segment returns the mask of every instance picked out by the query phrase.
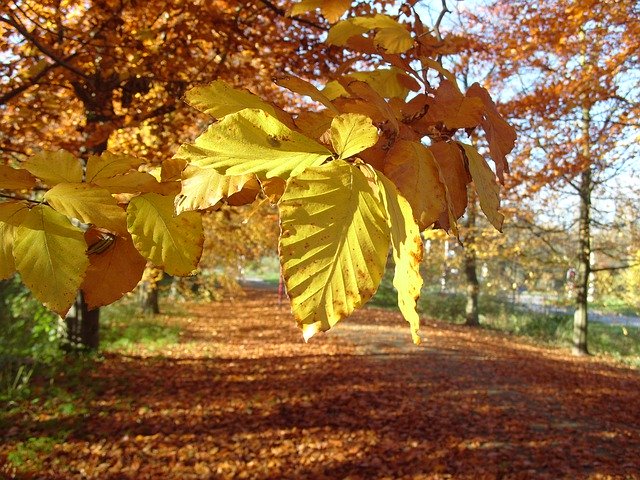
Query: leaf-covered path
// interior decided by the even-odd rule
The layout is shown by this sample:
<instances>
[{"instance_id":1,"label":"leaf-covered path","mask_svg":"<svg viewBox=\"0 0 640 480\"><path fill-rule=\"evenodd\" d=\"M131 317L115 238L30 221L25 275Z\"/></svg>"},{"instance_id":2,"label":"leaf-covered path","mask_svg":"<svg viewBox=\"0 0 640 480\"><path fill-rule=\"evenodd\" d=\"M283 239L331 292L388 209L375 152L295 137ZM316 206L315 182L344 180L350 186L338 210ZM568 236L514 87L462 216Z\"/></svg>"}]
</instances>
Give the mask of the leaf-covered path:
<instances>
[{"instance_id":1,"label":"leaf-covered path","mask_svg":"<svg viewBox=\"0 0 640 480\"><path fill-rule=\"evenodd\" d=\"M640 478L640 376L638 372L592 359L574 359L563 352L541 348L499 334L433 323L421 329L426 341L422 348L411 345L408 326L396 313L368 308L333 331L305 344L286 307L278 308L276 294L254 291L234 302L189 306L189 317L173 319L184 329L183 343L158 355L141 351L132 356L111 355L91 374L92 388L82 419L68 417L68 436L41 460L39 473L27 478L171 479L212 478L298 479L573 478ZM50 433L51 419L36 419L25 413L3 440L5 453L12 443Z\"/></svg>"}]
</instances>

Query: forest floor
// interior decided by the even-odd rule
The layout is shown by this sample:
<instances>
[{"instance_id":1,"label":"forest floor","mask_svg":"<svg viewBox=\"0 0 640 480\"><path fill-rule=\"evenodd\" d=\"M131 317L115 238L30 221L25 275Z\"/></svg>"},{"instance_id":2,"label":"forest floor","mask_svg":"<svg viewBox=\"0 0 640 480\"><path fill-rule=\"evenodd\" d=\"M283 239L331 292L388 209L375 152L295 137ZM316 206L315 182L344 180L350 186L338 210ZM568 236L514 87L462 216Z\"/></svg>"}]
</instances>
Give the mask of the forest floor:
<instances>
[{"instance_id":1,"label":"forest floor","mask_svg":"<svg viewBox=\"0 0 640 480\"><path fill-rule=\"evenodd\" d=\"M544 348L505 334L427 321L422 330L424 344L418 347L411 344L408 326L396 312L372 308L361 311L332 331L304 343L287 306L279 306L275 292L252 290L243 297L209 305L186 304L184 314L165 317L162 321L181 328L180 341L161 350L138 348L107 354L88 371L84 382L69 384L69 402L38 401L12 409L0 430L0 478L77 479L230 479L489 479L498 478L533 479L640 478L640 372L596 358L573 358L563 350Z\"/></svg>"}]
</instances>

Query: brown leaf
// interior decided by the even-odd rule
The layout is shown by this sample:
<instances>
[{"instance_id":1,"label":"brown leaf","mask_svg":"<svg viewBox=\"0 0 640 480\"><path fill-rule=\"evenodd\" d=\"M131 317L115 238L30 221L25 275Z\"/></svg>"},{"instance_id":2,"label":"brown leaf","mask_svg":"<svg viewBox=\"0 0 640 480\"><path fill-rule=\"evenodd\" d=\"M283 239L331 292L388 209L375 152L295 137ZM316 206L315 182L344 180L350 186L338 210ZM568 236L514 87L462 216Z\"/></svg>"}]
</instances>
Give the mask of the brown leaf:
<instances>
[{"instance_id":1,"label":"brown leaf","mask_svg":"<svg viewBox=\"0 0 640 480\"><path fill-rule=\"evenodd\" d=\"M400 192L407 200L412 207L413 213L420 230L424 230L435 222L446 209L445 187L440 180L438 168L433 155L429 149L420 143L401 140L394 144L385 160L383 172L397 187Z\"/></svg>"}]
</instances>

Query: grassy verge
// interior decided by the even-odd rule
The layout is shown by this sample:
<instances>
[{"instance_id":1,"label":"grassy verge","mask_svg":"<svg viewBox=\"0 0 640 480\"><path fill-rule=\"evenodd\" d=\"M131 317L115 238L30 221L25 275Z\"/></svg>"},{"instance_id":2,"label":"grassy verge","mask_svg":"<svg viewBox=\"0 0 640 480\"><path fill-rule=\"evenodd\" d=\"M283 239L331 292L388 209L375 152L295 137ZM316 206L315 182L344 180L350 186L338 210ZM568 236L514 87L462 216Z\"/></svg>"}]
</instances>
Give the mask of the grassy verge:
<instances>
[{"instance_id":1,"label":"grassy verge","mask_svg":"<svg viewBox=\"0 0 640 480\"><path fill-rule=\"evenodd\" d=\"M570 348L573 327L571 315L532 312L514 306L504 300L490 296L481 296L479 301L480 321L483 328L494 330L527 337L542 343ZM640 369L640 328L627 327L590 322L588 338L590 352L596 354L609 356ZM453 323L464 323L465 296L461 294L443 294L424 291L420 298L419 309L423 315L442 321ZM396 292L391 283L391 276L386 274L380 288L369 304L385 308L397 308Z\"/></svg>"},{"instance_id":2,"label":"grassy verge","mask_svg":"<svg viewBox=\"0 0 640 480\"><path fill-rule=\"evenodd\" d=\"M11 343L12 352L16 355L11 375L7 374L6 384L11 383L12 388L5 388L0 394L0 444L5 443L12 446L5 450L0 447L0 465L5 461L6 469L0 468L0 477L39 470L40 459L49 455L57 444L64 441L72 432L82 428L83 416L91 410L100 388L91 374L103 359L101 353L72 352L64 355L59 338L39 335L37 329L30 335L26 334ZM165 307L168 314L153 316L141 314L136 304L125 300L101 309L101 352L130 353L137 350L158 351L180 341L180 329L169 323L172 312L170 306ZM25 328L23 317L17 317L5 325L16 325ZM1 332L3 337L15 329L11 328ZM33 352L38 353L38 362L34 361ZM0 349L8 349L9 344L5 342ZM47 352L47 357L37 352ZM49 324L53 318L42 323ZM34 422L33 418L44 419Z\"/></svg>"},{"instance_id":3,"label":"grassy verge","mask_svg":"<svg viewBox=\"0 0 640 480\"><path fill-rule=\"evenodd\" d=\"M179 342L181 329L168 323L168 319L174 312L165 305L161 310L169 313L155 316L141 313L139 307L134 302L126 301L121 301L103 308L101 312L101 350L106 351L116 351L127 352L142 347L147 350L158 351L165 347Z\"/></svg>"}]
</instances>

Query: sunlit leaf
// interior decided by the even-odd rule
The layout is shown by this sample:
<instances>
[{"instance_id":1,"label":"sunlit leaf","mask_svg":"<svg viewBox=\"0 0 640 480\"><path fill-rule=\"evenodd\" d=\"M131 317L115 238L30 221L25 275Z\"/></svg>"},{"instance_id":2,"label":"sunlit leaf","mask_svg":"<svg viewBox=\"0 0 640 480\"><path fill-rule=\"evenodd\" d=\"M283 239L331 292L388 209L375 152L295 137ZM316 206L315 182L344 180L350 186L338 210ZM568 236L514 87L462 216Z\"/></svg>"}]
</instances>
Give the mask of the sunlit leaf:
<instances>
[{"instance_id":1,"label":"sunlit leaf","mask_svg":"<svg viewBox=\"0 0 640 480\"><path fill-rule=\"evenodd\" d=\"M31 209L16 232L13 250L16 268L26 286L31 290L35 297L49 308L62 316L66 314L75 299L89 262L86 255L86 245L82 231L71 224L68 218L45 205L38 205Z\"/></svg>"},{"instance_id":2,"label":"sunlit leaf","mask_svg":"<svg viewBox=\"0 0 640 480\"><path fill-rule=\"evenodd\" d=\"M13 189L17 190L24 189L29 189L35 186L36 182L34 177L26 170L13 168L7 165L0 165L0 189Z\"/></svg>"},{"instance_id":3,"label":"sunlit leaf","mask_svg":"<svg viewBox=\"0 0 640 480\"><path fill-rule=\"evenodd\" d=\"M478 194L480 206L489 221L498 231L502 231L502 227L504 219L504 215L498 211L500 203L499 192L500 190L493 172L485 160L478 152L475 147L463 143L459 143L463 148L469 163L469 170Z\"/></svg>"},{"instance_id":4,"label":"sunlit leaf","mask_svg":"<svg viewBox=\"0 0 640 480\"><path fill-rule=\"evenodd\" d=\"M125 211L117 205L116 201L109 192L105 189L84 183L60 183L52 188L45 194L44 199L57 211L71 218L76 218L87 224L91 224L121 234L127 234Z\"/></svg>"},{"instance_id":5,"label":"sunlit leaf","mask_svg":"<svg viewBox=\"0 0 640 480\"><path fill-rule=\"evenodd\" d=\"M89 265L81 288L84 293L84 298L90 308L94 308L107 305L121 298L124 294L133 290L141 279L147 260L137 251L130 236L126 234L125 236L112 236L112 241L104 251L89 255ZM91 251L91 243L88 250Z\"/></svg>"},{"instance_id":6,"label":"sunlit leaf","mask_svg":"<svg viewBox=\"0 0 640 480\"><path fill-rule=\"evenodd\" d=\"M418 333L420 325L420 319L416 309L423 282L420 270L424 248L420 234L420 230L413 217L413 212L410 204L400 193L392 181L379 172L374 172L381 200L385 211L390 233L395 268L393 284L398 294L398 305L404 317L410 325L412 338L415 344L421 343Z\"/></svg>"},{"instance_id":7,"label":"sunlit leaf","mask_svg":"<svg viewBox=\"0 0 640 480\"><path fill-rule=\"evenodd\" d=\"M221 118L227 115L238 112L246 108L259 109L276 116L276 112L273 106L264 101L259 97L247 91L234 88L222 80L216 80L207 85L199 86L193 88L187 91L185 98L188 104L201 111L215 118Z\"/></svg>"},{"instance_id":8,"label":"sunlit leaf","mask_svg":"<svg viewBox=\"0 0 640 480\"><path fill-rule=\"evenodd\" d=\"M175 158L187 160L191 164L201 167L212 167L227 175L257 174L261 178L269 178L277 176L284 178L297 175L307 167L320 165L331 156L331 152L318 143L299 133L291 130L274 117L261 110L247 109L227 116L220 121L210 126L208 130L195 140L195 145L185 144L180 147Z\"/></svg>"},{"instance_id":9,"label":"sunlit leaf","mask_svg":"<svg viewBox=\"0 0 640 480\"><path fill-rule=\"evenodd\" d=\"M410 89L407 85L411 85L413 90L418 90L419 86L414 80L401 70L395 67L390 68L382 68L367 72L355 72L348 74L348 76L364 82L368 84L384 98L392 98L394 97L404 99L407 95Z\"/></svg>"},{"instance_id":10,"label":"sunlit leaf","mask_svg":"<svg viewBox=\"0 0 640 480\"><path fill-rule=\"evenodd\" d=\"M331 143L339 158L344 159L351 157L364 150L374 145L378 140L378 133L377 129L372 123L371 119L363 115L349 113L336 116L331 123L330 131Z\"/></svg>"},{"instance_id":11,"label":"sunlit leaf","mask_svg":"<svg viewBox=\"0 0 640 480\"><path fill-rule=\"evenodd\" d=\"M332 23L337 21L349 8L351 5L351 0L303 0L292 6L289 12L289 15L294 16L313 10L320 8L323 15L328 21Z\"/></svg>"},{"instance_id":12,"label":"sunlit leaf","mask_svg":"<svg viewBox=\"0 0 640 480\"><path fill-rule=\"evenodd\" d=\"M330 29L326 42L333 45L343 46L347 46L349 39L362 34L370 30L376 29L374 37L374 44L380 48L391 54L404 52L412 48L414 41L409 31L405 25L399 23L390 16L381 14L377 14L373 16L362 16L349 19L339 22Z\"/></svg>"},{"instance_id":13,"label":"sunlit leaf","mask_svg":"<svg viewBox=\"0 0 640 480\"><path fill-rule=\"evenodd\" d=\"M110 177L101 177L94 180L94 184L105 189L114 194L123 193L136 193L159 192L162 188L160 183L150 173L133 170L123 174Z\"/></svg>"},{"instance_id":14,"label":"sunlit leaf","mask_svg":"<svg viewBox=\"0 0 640 480\"><path fill-rule=\"evenodd\" d=\"M0 280L8 278L15 273L15 264L13 254L13 245L16 231L19 226L28 212L28 208L26 203L17 201L0 202Z\"/></svg>"},{"instance_id":15,"label":"sunlit leaf","mask_svg":"<svg viewBox=\"0 0 640 480\"><path fill-rule=\"evenodd\" d=\"M280 77L276 81L277 84L301 95L308 96L313 100L321 103L333 112L338 113L338 111L325 94L312 84L298 77L289 75Z\"/></svg>"},{"instance_id":16,"label":"sunlit leaf","mask_svg":"<svg viewBox=\"0 0 640 480\"><path fill-rule=\"evenodd\" d=\"M129 155L117 155L106 151L99 156L91 155L87 161L86 172L86 183L97 183L103 180L108 179L125 174L131 170L136 169L143 164L143 160Z\"/></svg>"},{"instance_id":17,"label":"sunlit leaf","mask_svg":"<svg viewBox=\"0 0 640 480\"><path fill-rule=\"evenodd\" d=\"M374 195L367 179L358 168L338 159L320 167L309 168L299 176L291 179L279 204L282 233L280 241L280 253L284 276L294 315L303 329L304 338L308 339L319 331L327 330L367 301L375 292L381 280L385 265L389 242L389 231L379 199Z\"/></svg>"},{"instance_id":18,"label":"sunlit leaf","mask_svg":"<svg viewBox=\"0 0 640 480\"><path fill-rule=\"evenodd\" d=\"M213 167L203 168L190 166L183 172L181 193L175 199L176 212L181 213L185 211L202 210L215 206L223 199L238 193L244 189L249 190L254 194L249 193L246 203L251 203L260 191L260 187L254 175L250 174L232 176L220 175Z\"/></svg>"},{"instance_id":19,"label":"sunlit leaf","mask_svg":"<svg viewBox=\"0 0 640 480\"><path fill-rule=\"evenodd\" d=\"M153 193L148 193L132 199L127 209L127 217L128 229L139 252L157 266L164 268L166 272L172 275L191 275L196 269L201 255L204 240L201 216L195 212L185 212L175 217L174 208L174 198L170 196L163 196Z\"/></svg>"},{"instance_id":20,"label":"sunlit leaf","mask_svg":"<svg viewBox=\"0 0 640 480\"><path fill-rule=\"evenodd\" d=\"M59 150L57 151L43 151L29 158L22 163L22 167L41 180L49 186L53 186L59 183L78 183L82 181L83 175L83 169L81 161L65 150Z\"/></svg>"}]
</instances>

